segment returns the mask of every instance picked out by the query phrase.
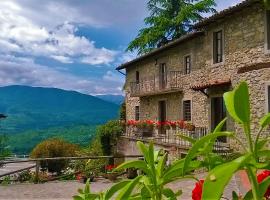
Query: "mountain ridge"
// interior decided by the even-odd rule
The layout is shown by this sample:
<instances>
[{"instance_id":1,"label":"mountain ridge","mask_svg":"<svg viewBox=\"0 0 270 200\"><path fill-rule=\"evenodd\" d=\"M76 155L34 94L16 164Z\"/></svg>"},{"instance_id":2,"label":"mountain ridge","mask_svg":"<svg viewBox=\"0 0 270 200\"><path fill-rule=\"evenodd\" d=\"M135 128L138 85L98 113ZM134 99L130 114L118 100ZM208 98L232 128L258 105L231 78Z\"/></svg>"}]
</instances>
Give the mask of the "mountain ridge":
<instances>
[{"instance_id":1,"label":"mountain ridge","mask_svg":"<svg viewBox=\"0 0 270 200\"><path fill-rule=\"evenodd\" d=\"M48 128L65 126L76 125L95 125L104 123L108 120L116 118L118 115L119 106L113 103L106 101L94 96L80 93L75 91L64 90L57 88L35 87L19 85L8 86L0 87L0 113L6 114L8 118L1 121L2 128L4 129L5 133L16 133L31 130L42 130Z\"/></svg>"}]
</instances>

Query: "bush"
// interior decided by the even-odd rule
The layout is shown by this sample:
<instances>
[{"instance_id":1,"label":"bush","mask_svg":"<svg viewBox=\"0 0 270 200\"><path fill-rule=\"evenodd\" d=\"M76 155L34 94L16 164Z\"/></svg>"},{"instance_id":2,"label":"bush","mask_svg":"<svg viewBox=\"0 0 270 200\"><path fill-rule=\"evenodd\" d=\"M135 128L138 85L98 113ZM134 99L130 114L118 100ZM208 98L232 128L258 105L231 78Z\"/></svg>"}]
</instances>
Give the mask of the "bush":
<instances>
[{"instance_id":1,"label":"bush","mask_svg":"<svg viewBox=\"0 0 270 200\"><path fill-rule=\"evenodd\" d=\"M101 159L95 159L83 160L79 160L75 162L75 170L78 171L79 171L84 175L89 178L92 175L96 176L99 175L100 172L104 172L104 167L107 163L107 159L103 159L105 158ZM80 151L80 156L102 156L103 154L101 146L99 139L95 139L91 144L89 148L86 148Z\"/></svg>"},{"instance_id":2,"label":"bush","mask_svg":"<svg viewBox=\"0 0 270 200\"><path fill-rule=\"evenodd\" d=\"M99 137L101 145L102 150L104 155L110 155L113 153L112 150L112 146L116 144L117 139L121 134L123 132L123 128L120 121L116 120L111 120L113 121L109 121L105 124L97 128L97 136Z\"/></svg>"},{"instance_id":3,"label":"bush","mask_svg":"<svg viewBox=\"0 0 270 200\"><path fill-rule=\"evenodd\" d=\"M65 141L60 139L49 139L42 142L36 146L33 150L30 155L31 158L44 158L63 157L69 157L76 156L79 149L78 146ZM41 164L41 168L46 170L46 169L50 172L60 174L63 169L68 166L68 161L66 160L51 160L49 161L43 161L39 164Z\"/></svg>"}]
</instances>

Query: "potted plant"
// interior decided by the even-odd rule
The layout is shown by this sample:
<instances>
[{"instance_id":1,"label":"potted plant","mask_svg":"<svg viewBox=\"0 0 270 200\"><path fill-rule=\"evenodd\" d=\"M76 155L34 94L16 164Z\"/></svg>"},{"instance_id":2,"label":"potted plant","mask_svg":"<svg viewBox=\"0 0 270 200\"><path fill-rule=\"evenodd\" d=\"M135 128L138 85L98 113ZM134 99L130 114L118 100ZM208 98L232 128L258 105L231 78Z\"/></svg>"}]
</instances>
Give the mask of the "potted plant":
<instances>
[{"instance_id":1,"label":"potted plant","mask_svg":"<svg viewBox=\"0 0 270 200\"><path fill-rule=\"evenodd\" d=\"M107 165L106 168L106 176L109 180L114 181L117 179L118 173L113 171L117 166L118 165Z\"/></svg>"}]
</instances>

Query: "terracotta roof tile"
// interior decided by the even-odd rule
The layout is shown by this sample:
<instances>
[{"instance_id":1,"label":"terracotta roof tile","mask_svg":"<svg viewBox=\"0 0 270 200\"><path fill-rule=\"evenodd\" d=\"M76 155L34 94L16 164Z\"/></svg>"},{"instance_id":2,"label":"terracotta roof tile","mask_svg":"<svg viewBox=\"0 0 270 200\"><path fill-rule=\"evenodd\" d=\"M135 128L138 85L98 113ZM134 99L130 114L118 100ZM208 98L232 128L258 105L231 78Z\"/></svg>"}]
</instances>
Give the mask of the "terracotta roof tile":
<instances>
[{"instance_id":1,"label":"terracotta roof tile","mask_svg":"<svg viewBox=\"0 0 270 200\"><path fill-rule=\"evenodd\" d=\"M194 85L190 88L196 91L203 90L209 88L218 86L222 86L231 84L231 80L230 79L227 79L223 80L211 80L208 82L200 84Z\"/></svg>"}]
</instances>

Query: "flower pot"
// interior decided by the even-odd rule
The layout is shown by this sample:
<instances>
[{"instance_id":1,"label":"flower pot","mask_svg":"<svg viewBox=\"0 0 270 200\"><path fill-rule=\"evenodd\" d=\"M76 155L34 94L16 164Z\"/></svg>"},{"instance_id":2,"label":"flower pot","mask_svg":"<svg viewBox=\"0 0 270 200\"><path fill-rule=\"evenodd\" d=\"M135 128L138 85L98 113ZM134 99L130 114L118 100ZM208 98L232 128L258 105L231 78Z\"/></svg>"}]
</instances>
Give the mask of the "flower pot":
<instances>
[{"instance_id":1,"label":"flower pot","mask_svg":"<svg viewBox=\"0 0 270 200\"><path fill-rule=\"evenodd\" d=\"M115 181L117 179L118 173L113 172L111 173L107 173L107 176L110 181Z\"/></svg>"},{"instance_id":2,"label":"flower pot","mask_svg":"<svg viewBox=\"0 0 270 200\"><path fill-rule=\"evenodd\" d=\"M133 179L137 177L138 176L137 169L132 168L128 168L127 171L127 178L129 179Z\"/></svg>"}]
</instances>

